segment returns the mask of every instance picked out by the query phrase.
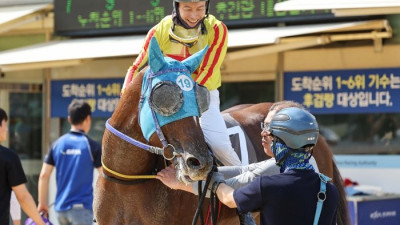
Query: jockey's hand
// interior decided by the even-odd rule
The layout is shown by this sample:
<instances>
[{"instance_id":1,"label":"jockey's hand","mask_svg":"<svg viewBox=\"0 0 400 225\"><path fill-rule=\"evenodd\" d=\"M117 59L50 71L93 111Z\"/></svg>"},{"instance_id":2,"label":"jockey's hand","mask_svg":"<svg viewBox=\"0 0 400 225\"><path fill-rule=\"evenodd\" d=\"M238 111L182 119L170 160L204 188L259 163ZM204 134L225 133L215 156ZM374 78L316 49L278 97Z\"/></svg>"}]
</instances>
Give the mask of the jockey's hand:
<instances>
[{"instance_id":1,"label":"jockey's hand","mask_svg":"<svg viewBox=\"0 0 400 225\"><path fill-rule=\"evenodd\" d=\"M184 185L184 184L177 179L176 175L176 171L173 165L172 164L168 167L167 167L159 172L157 173L156 178L157 179L167 186L172 189L180 189L182 190L181 186Z\"/></svg>"}]
</instances>

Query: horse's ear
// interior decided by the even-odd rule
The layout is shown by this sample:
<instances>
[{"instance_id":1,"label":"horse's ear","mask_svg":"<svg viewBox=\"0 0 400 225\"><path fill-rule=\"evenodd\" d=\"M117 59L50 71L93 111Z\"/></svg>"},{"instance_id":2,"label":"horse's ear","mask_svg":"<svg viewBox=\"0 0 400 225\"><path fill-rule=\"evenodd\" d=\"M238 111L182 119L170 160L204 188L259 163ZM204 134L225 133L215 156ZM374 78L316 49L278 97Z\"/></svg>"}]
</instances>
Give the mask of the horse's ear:
<instances>
[{"instance_id":1,"label":"horse's ear","mask_svg":"<svg viewBox=\"0 0 400 225\"><path fill-rule=\"evenodd\" d=\"M200 51L197 52L188 58L181 62L187 67L187 69L191 72L189 73L193 73L199 66L202 60L208 49L208 45Z\"/></svg>"},{"instance_id":2,"label":"horse's ear","mask_svg":"<svg viewBox=\"0 0 400 225\"><path fill-rule=\"evenodd\" d=\"M149 58L148 63L151 69L154 73L160 71L166 63L164 56L155 37L152 37L149 48Z\"/></svg>"}]
</instances>

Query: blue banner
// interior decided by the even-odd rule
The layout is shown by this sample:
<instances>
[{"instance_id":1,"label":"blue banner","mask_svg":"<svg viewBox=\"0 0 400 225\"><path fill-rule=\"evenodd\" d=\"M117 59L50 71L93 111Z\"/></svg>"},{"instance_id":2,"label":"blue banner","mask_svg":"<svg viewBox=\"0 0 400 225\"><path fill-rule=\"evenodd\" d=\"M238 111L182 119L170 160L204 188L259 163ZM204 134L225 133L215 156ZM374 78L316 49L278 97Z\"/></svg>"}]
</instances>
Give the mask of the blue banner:
<instances>
[{"instance_id":1,"label":"blue banner","mask_svg":"<svg viewBox=\"0 0 400 225\"><path fill-rule=\"evenodd\" d=\"M68 106L73 99L81 99L86 101L91 105L92 111L92 117L99 117L106 118L111 117L120 98L120 93L124 79L88 79L86 80L57 80L51 81L51 117L68 117L68 111L67 113Z\"/></svg>"},{"instance_id":2,"label":"blue banner","mask_svg":"<svg viewBox=\"0 0 400 225\"><path fill-rule=\"evenodd\" d=\"M400 196L393 196L393 198L386 197L382 197L379 200L379 197L371 196L369 201L368 197L364 197L365 199L360 198L359 202L353 198L348 201L349 207L350 216L352 225L389 225L400 224Z\"/></svg>"},{"instance_id":3,"label":"blue banner","mask_svg":"<svg viewBox=\"0 0 400 225\"><path fill-rule=\"evenodd\" d=\"M317 114L352 113L385 113L400 112L400 68L379 68L375 69L340 70L324 71L294 72L284 72L284 99L297 101L307 107L312 113Z\"/></svg>"}]
</instances>

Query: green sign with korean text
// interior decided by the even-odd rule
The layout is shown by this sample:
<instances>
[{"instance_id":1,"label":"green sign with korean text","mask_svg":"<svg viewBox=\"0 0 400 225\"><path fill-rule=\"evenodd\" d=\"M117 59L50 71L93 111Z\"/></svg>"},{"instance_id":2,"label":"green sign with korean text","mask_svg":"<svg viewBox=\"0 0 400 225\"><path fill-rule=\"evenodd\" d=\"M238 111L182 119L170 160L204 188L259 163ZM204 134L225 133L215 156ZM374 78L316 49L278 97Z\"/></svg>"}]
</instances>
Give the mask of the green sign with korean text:
<instances>
[{"instance_id":1,"label":"green sign with korean text","mask_svg":"<svg viewBox=\"0 0 400 225\"><path fill-rule=\"evenodd\" d=\"M166 16L171 14L173 6L173 0L78 0L55 0L55 32L60 35L75 36L132 33L144 33ZM226 23L230 27L241 27L260 24L274 24L284 22L288 22L315 21L323 19L331 19L335 17L328 11L305 11L275 12L273 9L275 4L282 1L280 0L211 0L210 5L210 13Z\"/></svg>"}]
</instances>

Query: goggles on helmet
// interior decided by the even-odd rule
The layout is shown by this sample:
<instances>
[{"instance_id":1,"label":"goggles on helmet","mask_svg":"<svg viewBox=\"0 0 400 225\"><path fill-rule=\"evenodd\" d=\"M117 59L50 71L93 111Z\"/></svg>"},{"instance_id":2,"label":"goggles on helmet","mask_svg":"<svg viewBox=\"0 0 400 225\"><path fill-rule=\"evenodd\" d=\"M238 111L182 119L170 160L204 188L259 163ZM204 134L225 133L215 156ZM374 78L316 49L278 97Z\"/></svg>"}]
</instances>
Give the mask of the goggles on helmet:
<instances>
[{"instance_id":1,"label":"goggles on helmet","mask_svg":"<svg viewBox=\"0 0 400 225\"><path fill-rule=\"evenodd\" d=\"M169 37L170 41L177 43L180 43L190 48L194 46L198 41L199 37L201 34L201 26L196 27L198 28L191 29L187 29L183 27L178 25L173 25L169 30Z\"/></svg>"}]
</instances>

